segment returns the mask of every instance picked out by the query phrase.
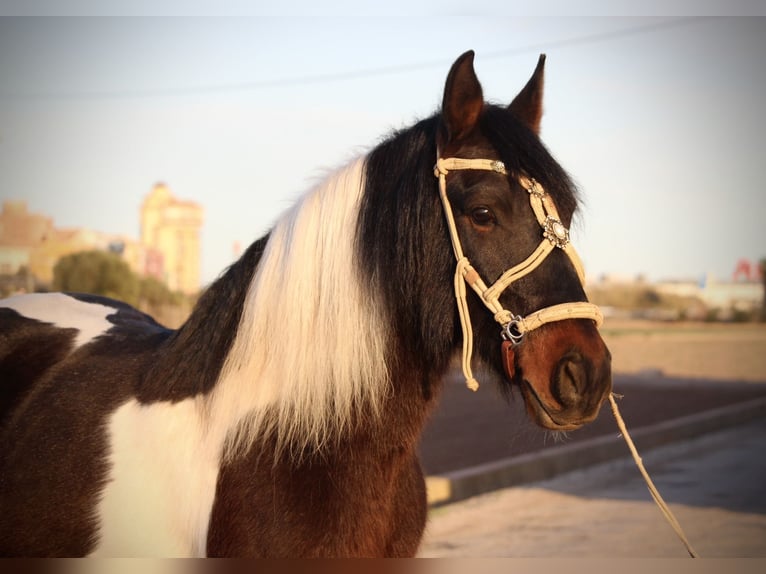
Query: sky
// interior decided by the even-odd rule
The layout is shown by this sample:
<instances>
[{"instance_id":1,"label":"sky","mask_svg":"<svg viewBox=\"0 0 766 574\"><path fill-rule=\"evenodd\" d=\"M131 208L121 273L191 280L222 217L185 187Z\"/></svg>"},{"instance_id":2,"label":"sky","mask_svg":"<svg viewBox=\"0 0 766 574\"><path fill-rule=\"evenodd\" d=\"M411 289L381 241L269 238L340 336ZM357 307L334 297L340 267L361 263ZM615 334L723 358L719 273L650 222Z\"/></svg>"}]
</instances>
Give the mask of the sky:
<instances>
[{"instance_id":1,"label":"sky","mask_svg":"<svg viewBox=\"0 0 766 574\"><path fill-rule=\"evenodd\" d=\"M663 2L661 10L599 12L595 3L568 3L553 16L515 8L515 2L402 2L377 3L376 12L347 10L349 2L285 2L213 15L190 1L185 10L139 9L143 3L111 4L112 12L81 1L68 13L30 1L0 3L0 200L25 199L31 211L52 216L57 227L81 227L138 238L140 203L156 182L165 182L177 198L199 202L206 212L201 232L203 285L214 279L233 261L235 244L244 247L265 233L284 210L325 174L375 146L385 135L437 111L449 66L464 50L476 50L475 66L488 100L507 104L532 74L539 52L547 55L542 141L579 185L585 203L571 233L591 279L605 274L654 279L699 279L706 274L728 280L739 258L766 258L763 219L766 215L766 64L766 17L705 17L709 14L753 13L753 2ZM17 17L13 14L55 14L69 17Z\"/></svg>"}]
</instances>

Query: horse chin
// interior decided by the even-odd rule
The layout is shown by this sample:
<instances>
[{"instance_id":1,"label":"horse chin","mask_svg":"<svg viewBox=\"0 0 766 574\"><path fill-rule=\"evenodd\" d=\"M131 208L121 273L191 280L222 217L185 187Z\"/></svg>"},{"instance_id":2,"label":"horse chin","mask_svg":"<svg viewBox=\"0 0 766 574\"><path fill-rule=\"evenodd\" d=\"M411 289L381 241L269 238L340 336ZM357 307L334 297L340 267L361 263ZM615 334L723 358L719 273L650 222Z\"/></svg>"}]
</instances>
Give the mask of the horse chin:
<instances>
[{"instance_id":1,"label":"horse chin","mask_svg":"<svg viewBox=\"0 0 766 574\"><path fill-rule=\"evenodd\" d=\"M549 407L545 403L536 392L534 387L527 379L522 379L519 384L527 411L531 419L542 428L554 431L568 431L575 430L590 422L596 418L597 412L590 417L571 420L564 420L560 415L556 413Z\"/></svg>"}]
</instances>

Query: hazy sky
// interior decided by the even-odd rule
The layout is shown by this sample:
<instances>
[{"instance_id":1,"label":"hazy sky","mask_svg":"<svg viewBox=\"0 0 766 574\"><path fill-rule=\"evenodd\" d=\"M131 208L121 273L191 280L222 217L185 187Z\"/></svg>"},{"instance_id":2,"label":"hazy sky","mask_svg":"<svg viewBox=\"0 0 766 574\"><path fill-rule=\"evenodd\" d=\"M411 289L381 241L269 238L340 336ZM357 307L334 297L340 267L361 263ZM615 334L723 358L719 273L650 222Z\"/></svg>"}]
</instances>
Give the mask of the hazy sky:
<instances>
[{"instance_id":1,"label":"hazy sky","mask_svg":"<svg viewBox=\"0 0 766 574\"><path fill-rule=\"evenodd\" d=\"M386 12L375 15L343 14L331 1L307 16L299 2L289 2L290 16L270 7L270 15L227 17L0 18L0 199L26 199L31 210L53 216L57 227L78 226L139 237L139 205L156 181L166 182L177 197L199 202L206 210L202 233L203 281L209 282L231 262L233 243L247 245L265 232L284 209L326 171L367 150L393 128L403 127L436 111L450 63L467 48L476 50L476 69L489 100L508 103L530 76L540 52L547 53L546 103L542 140L580 186L586 202L573 236L590 275L646 273L651 279L730 275L738 258L765 258L766 172L766 18L698 18L687 10L660 17L514 16L508 2L471 2L471 10L436 10L445 3L385 2Z\"/></svg>"}]
</instances>

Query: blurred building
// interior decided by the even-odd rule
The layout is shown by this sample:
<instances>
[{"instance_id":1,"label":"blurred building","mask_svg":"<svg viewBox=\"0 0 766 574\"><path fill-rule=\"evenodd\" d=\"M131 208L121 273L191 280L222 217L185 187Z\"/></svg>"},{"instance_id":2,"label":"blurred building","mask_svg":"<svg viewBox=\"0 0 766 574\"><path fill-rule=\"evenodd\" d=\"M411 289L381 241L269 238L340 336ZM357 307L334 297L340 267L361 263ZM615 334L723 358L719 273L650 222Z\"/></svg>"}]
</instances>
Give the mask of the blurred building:
<instances>
[{"instance_id":1,"label":"blurred building","mask_svg":"<svg viewBox=\"0 0 766 574\"><path fill-rule=\"evenodd\" d=\"M657 292L681 296L692 296L698 298L709 309L750 312L762 307L764 299L764 286L759 276L755 273L751 276L739 276L735 270L731 281L721 280L710 274L705 275L700 281L666 281L656 284Z\"/></svg>"},{"instance_id":2,"label":"blurred building","mask_svg":"<svg viewBox=\"0 0 766 574\"><path fill-rule=\"evenodd\" d=\"M4 201L0 215L0 275L12 275L17 273L22 269L30 267L31 249L37 246L54 234L53 219L28 212L26 201Z\"/></svg>"},{"instance_id":3,"label":"blurred building","mask_svg":"<svg viewBox=\"0 0 766 574\"><path fill-rule=\"evenodd\" d=\"M161 259L154 262L157 269L162 269L162 278L171 290L187 293L193 293L199 290L201 273L200 264L200 231L203 219L203 208L196 203L175 198L165 184L159 182L146 197L141 208L141 233L140 240L143 245L158 253Z\"/></svg>"},{"instance_id":4,"label":"blurred building","mask_svg":"<svg viewBox=\"0 0 766 574\"><path fill-rule=\"evenodd\" d=\"M134 272L141 276L154 277L164 282L170 289L190 293L196 292L200 285L200 243L199 236L203 215L203 209L195 203L177 200L164 184L157 184L146 197L141 208L141 235L140 239L79 228L66 229L56 228L51 217L29 212L26 202L22 200L5 201L0 212L0 275L6 278L22 274L28 278L19 285L19 289L30 290L30 276L41 286L51 286L54 267L60 258L73 253L91 250L110 251L120 256Z\"/></svg>"},{"instance_id":5,"label":"blurred building","mask_svg":"<svg viewBox=\"0 0 766 574\"><path fill-rule=\"evenodd\" d=\"M597 281L588 284L588 296L600 305L604 315L617 318L635 318L659 320L675 320L683 318L691 320L741 320L747 317L755 317L764 307L764 284L759 263L739 261L730 280L720 279L709 273L697 279L671 279L659 281L649 281L643 276L632 277L609 275L601 275Z\"/></svg>"}]
</instances>

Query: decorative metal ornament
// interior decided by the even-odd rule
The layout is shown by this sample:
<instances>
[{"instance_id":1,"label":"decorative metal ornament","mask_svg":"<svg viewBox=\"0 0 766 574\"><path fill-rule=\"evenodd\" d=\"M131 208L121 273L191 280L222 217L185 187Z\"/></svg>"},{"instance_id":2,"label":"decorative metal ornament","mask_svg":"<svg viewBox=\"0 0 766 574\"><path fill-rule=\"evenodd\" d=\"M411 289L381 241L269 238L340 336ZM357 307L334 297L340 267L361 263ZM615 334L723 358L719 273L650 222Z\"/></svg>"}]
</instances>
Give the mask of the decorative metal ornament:
<instances>
[{"instance_id":1,"label":"decorative metal ornament","mask_svg":"<svg viewBox=\"0 0 766 574\"><path fill-rule=\"evenodd\" d=\"M532 195L542 199L546 194L546 193L542 186L533 178L529 178L528 181L529 185L526 189L528 193Z\"/></svg>"},{"instance_id":2,"label":"decorative metal ornament","mask_svg":"<svg viewBox=\"0 0 766 574\"><path fill-rule=\"evenodd\" d=\"M570 242L569 231L558 219L548 215L543 228L543 236L551 242L555 246L563 249Z\"/></svg>"}]
</instances>

